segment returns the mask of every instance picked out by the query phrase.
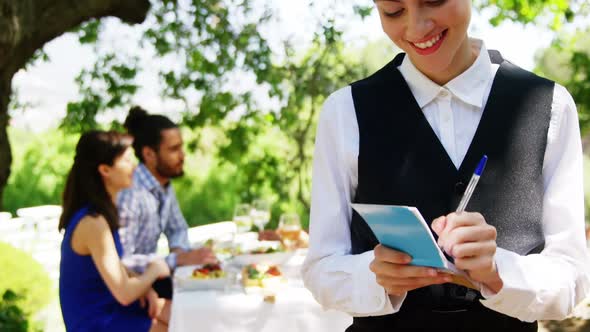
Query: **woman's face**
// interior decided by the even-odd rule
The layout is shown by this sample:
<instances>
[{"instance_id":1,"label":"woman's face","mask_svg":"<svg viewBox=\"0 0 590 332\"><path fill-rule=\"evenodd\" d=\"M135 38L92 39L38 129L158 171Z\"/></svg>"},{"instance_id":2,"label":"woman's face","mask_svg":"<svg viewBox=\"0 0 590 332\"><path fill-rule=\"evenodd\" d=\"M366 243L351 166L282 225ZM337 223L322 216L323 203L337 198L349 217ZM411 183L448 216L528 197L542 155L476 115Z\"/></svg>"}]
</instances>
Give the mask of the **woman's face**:
<instances>
[{"instance_id":1,"label":"woman's face","mask_svg":"<svg viewBox=\"0 0 590 332\"><path fill-rule=\"evenodd\" d=\"M467 33L471 17L471 0L375 0L380 16L383 29L390 39L409 56L415 66L422 72L436 81L447 76L448 80L458 75L470 66L473 60Z\"/></svg>"},{"instance_id":2,"label":"woman's face","mask_svg":"<svg viewBox=\"0 0 590 332\"><path fill-rule=\"evenodd\" d=\"M133 176L133 172L136 166L132 149L128 147L123 154L116 158L111 166L107 165L102 173L106 186L112 188L117 191L130 187L132 184Z\"/></svg>"}]
</instances>

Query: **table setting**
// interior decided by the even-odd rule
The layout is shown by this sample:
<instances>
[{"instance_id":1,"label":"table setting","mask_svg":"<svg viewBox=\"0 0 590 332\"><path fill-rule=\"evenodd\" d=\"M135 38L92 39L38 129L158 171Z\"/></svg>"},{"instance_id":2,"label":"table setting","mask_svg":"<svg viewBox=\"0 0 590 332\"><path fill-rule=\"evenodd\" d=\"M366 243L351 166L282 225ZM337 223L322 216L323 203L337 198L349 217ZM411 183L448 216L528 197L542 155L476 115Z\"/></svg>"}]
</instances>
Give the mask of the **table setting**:
<instances>
[{"instance_id":1,"label":"table setting","mask_svg":"<svg viewBox=\"0 0 590 332\"><path fill-rule=\"evenodd\" d=\"M270 203L258 200L250 204L240 204L236 207L233 220L236 225L237 233L219 234L200 243L193 243L194 247L207 246L214 251L219 260L218 264L183 266L176 269L173 279L174 294L172 304L169 331L178 332L201 330L216 331L278 331L284 332L299 331L343 331L352 323L352 318L345 313L323 309L304 286L301 277L300 270L307 251L307 233L302 230L299 218L295 213L286 213L280 216L277 230L264 230L270 219ZM258 232L251 231L255 225Z\"/></svg>"}]
</instances>

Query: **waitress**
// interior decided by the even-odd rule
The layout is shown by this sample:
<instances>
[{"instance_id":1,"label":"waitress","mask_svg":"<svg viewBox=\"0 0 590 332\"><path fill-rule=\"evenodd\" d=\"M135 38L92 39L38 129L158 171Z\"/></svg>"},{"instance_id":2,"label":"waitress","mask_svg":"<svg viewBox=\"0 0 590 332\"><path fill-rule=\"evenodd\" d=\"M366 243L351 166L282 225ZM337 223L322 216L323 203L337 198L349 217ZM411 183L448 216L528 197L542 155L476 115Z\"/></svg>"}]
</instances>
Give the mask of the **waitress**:
<instances>
[{"instance_id":1,"label":"waitress","mask_svg":"<svg viewBox=\"0 0 590 332\"><path fill-rule=\"evenodd\" d=\"M373 331L441 330L448 331L537 331L537 320L565 318L586 295L590 286L588 268L590 264L584 236L584 212L581 141L575 104L568 92L561 86L524 70L504 59L498 51L487 50L484 42L467 36L472 10L470 0L375 0L384 32L404 52L373 75L335 92L326 100L318 125L314 159L309 252L303 268L304 284L324 307L351 313L354 318L348 332ZM412 257L380 245L363 219L351 209L350 202L416 206L424 216L445 252L453 257L456 266L482 285L478 292L451 283L448 276L433 269L409 265ZM489 158L485 171L465 213L453 213L478 162L485 153Z\"/></svg>"}]
</instances>

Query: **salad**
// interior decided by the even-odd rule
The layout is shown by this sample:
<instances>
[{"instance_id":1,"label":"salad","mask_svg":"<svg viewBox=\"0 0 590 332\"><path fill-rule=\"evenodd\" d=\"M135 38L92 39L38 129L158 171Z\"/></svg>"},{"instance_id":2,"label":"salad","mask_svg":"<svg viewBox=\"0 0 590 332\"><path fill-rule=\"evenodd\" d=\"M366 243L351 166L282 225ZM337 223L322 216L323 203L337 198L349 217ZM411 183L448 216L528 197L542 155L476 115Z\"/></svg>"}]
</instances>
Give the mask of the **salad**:
<instances>
[{"instance_id":1,"label":"salad","mask_svg":"<svg viewBox=\"0 0 590 332\"><path fill-rule=\"evenodd\" d=\"M196 268L193 272L192 277L195 279L217 279L225 277L225 273L221 268L220 264L207 264L203 266Z\"/></svg>"},{"instance_id":2,"label":"salad","mask_svg":"<svg viewBox=\"0 0 590 332\"><path fill-rule=\"evenodd\" d=\"M241 247L242 246L237 246L235 249L235 253L236 255L247 254L270 254L282 252L286 252L286 250L285 246L281 243L277 244L279 245L260 245L246 250Z\"/></svg>"},{"instance_id":3,"label":"salad","mask_svg":"<svg viewBox=\"0 0 590 332\"><path fill-rule=\"evenodd\" d=\"M266 281L270 279L281 279L282 275L281 271L279 270L277 266L271 266L260 264L251 264L244 267L242 273L242 280L245 287L264 287L267 283Z\"/></svg>"}]
</instances>

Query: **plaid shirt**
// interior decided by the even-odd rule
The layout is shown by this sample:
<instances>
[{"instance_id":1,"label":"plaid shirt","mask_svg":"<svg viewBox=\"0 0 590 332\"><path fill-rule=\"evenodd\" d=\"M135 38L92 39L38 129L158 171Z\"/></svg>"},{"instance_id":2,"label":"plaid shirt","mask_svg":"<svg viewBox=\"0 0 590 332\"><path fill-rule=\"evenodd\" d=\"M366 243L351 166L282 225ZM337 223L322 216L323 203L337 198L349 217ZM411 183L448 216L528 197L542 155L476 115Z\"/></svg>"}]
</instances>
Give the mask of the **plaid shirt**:
<instances>
[{"instance_id":1,"label":"plaid shirt","mask_svg":"<svg viewBox=\"0 0 590 332\"><path fill-rule=\"evenodd\" d=\"M119 232L125 255L128 259L133 256L138 257L155 254L157 250L157 243L160 236L163 232L168 240L169 248L180 248L188 251L190 247L187 231L188 227L180 209L173 187L169 185L163 188L144 164L140 163L134 173L133 184L131 188L122 191L118 197L118 206L120 226Z\"/></svg>"}]
</instances>

